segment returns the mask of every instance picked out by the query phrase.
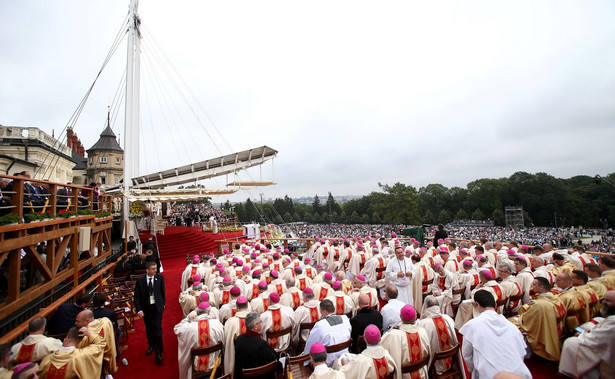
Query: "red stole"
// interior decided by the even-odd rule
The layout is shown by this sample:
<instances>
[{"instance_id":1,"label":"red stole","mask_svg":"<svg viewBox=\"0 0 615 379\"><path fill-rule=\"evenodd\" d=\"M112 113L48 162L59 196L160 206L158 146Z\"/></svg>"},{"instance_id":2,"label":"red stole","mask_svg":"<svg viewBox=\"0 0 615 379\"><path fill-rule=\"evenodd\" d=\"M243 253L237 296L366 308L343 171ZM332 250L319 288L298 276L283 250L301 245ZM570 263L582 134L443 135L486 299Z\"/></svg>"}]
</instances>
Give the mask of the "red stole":
<instances>
[{"instance_id":1,"label":"red stole","mask_svg":"<svg viewBox=\"0 0 615 379\"><path fill-rule=\"evenodd\" d=\"M376 371L377 379L382 379L386 377L389 374L388 369L388 365L385 357L381 358L372 358L374 365Z\"/></svg>"},{"instance_id":2,"label":"red stole","mask_svg":"<svg viewBox=\"0 0 615 379\"><path fill-rule=\"evenodd\" d=\"M316 307L311 307L307 309L309 309L310 317L311 322L315 322L319 320L318 308Z\"/></svg>"},{"instance_id":3,"label":"red stole","mask_svg":"<svg viewBox=\"0 0 615 379\"><path fill-rule=\"evenodd\" d=\"M440 351L447 350L451 348L451 343L449 333L446 323L442 316L437 316L432 319L436 328L436 332L437 332L440 349ZM443 360L443 361L447 369L452 365L452 359L448 358L450 359Z\"/></svg>"},{"instance_id":4,"label":"red stole","mask_svg":"<svg viewBox=\"0 0 615 379\"><path fill-rule=\"evenodd\" d=\"M271 284L272 279L271 276L267 276L265 279L265 280L268 285Z\"/></svg>"},{"instance_id":5,"label":"red stole","mask_svg":"<svg viewBox=\"0 0 615 379\"><path fill-rule=\"evenodd\" d=\"M275 285L276 289L276 291L280 297L283 293L283 289L281 284L277 284Z\"/></svg>"},{"instance_id":6,"label":"red stole","mask_svg":"<svg viewBox=\"0 0 615 379\"><path fill-rule=\"evenodd\" d=\"M36 345L36 344L27 345L23 344L22 344L19 350L15 359L15 363L18 364L32 361L32 357L34 349Z\"/></svg>"},{"instance_id":7,"label":"red stole","mask_svg":"<svg viewBox=\"0 0 615 379\"><path fill-rule=\"evenodd\" d=\"M371 291L369 292L367 292L368 297L370 302L370 308L372 303L373 303L372 299L372 295Z\"/></svg>"},{"instance_id":8,"label":"red stole","mask_svg":"<svg viewBox=\"0 0 615 379\"><path fill-rule=\"evenodd\" d=\"M497 275L494 267L490 267L487 269L489 269L491 273L493 278L497 278Z\"/></svg>"},{"instance_id":9,"label":"red stole","mask_svg":"<svg viewBox=\"0 0 615 379\"><path fill-rule=\"evenodd\" d=\"M558 318L564 319L566 315L567 311L563 303L559 302L560 303L555 304L558 314ZM558 322L557 326L558 334L561 338L561 336L563 332L562 326L563 320L562 322Z\"/></svg>"},{"instance_id":10,"label":"red stole","mask_svg":"<svg viewBox=\"0 0 615 379\"><path fill-rule=\"evenodd\" d=\"M378 257L379 264L379 268L383 268L385 267L383 258L382 257ZM383 275L383 272L378 272L377 277L377 279L381 279Z\"/></svg>"},{"instance_id":11,"label":"red stole","mask_svg":"<svg viewBox=\"0 0 615 379\"><path fill-rule=\"evenodd\" d=\"M240 327L240 334L242 334L246 333L247 329L245 325L245 318L240 317L239 319Z\"/></svg>"},{"instance_id":12,"label":"red stole","mask_svg":"<svg viewBox=\"0 0 615 379\"><path fill-rule=\"evenodd\" d=\"M237 308L231 308L232 317L233 316L235 316L237 312Z\"/></svg>"},{"instance_id":13,"label":"red stole","mask_svg":"<svg viewBox=\"0 0 615 379\"><path fill-rule=\"evenodd\" d=\"M57 368L52 364L49 365L47 376L48 379L65 379L68 363L65 364L59 368Z\"/></svg>"},{"instance_id":14,"label":"red stole","mask_svg":"<svg viewBox=\"0 0 615 379\"><path fill-rule=\"evenodd\" d=\"M441 291L443 291L447 289L446 284L445 286L446 277L440 277L438 281L439 285L438 285Z\"/></svg>"},{"instance_id":15,"label":"red stole","mask_svg":"<svg viewBox=\"0 0 615 379\"><path fill-rule=\"evenodd\" d=\"M267 311L268 309L269 303L269 299L262 299L263 303L264 311Z\"/></svg>"},{"instance_id":16,"label":"red stole","mask_svg":"<svg viewBox=\"0 0 615 379\"><path fill-rule=\"evenodd\" d=\"M259 289L258 284L253 284L252 298L256 298L258 297L260 292Z\"/></svg>"},{"instance_id":17,"label":"red stole","mask_svg":"<svg viewBox=\"0 0 615 379\"><path fill-rule=\"evenodd\" d=\"M473 285L474 286L478 285L479 281L480 281L479 276L478 274L473 274L473 280L474 278Z\"/></svg>"},{"instance_id":18,"label":"red stole","mask_svg":"<svg viewBox=\"0 0 615 379\"><path fill-rule=\"evenodd\" d=\"M345 301L343 296L336 296L336 314L339 315L343 315L345 310Z\"/></svg>"},{"instance_id":19,"label":"red stole","mask_svg":"<svg viewBox=\"0 0 615 379\"><path fill-rule=\"evenodd\" d=\"M305 278L301 278L300 280L299 278L299 289L302 291L307 287L306 280Z\"/></svg>"},{"instance_id":20,"label":"red stole","mask_svg":"<svg viewBox=\"0 0 615 379\"><path fill-rule=\"evenodd\" d=\"M522 291L519 284L516 282L514 282L515 286L517 287L517 291L516 295L522 295ZM520 301L521 300L517 300L510 304L510 308L512 309L516 308Z\"/></svg>"},{"instance_id":21,"label":"red stole","mask_svg":"<svg viewBox=\"0 0 615 379\"><path fill-rule=\"evenodd\" d=\"M101 328L99 334L100 336L104 338L104 328Z\"/></svg>"},{"instance_id":22,"label":"red stole","mask_svg":"<svg viewBox=\"0 0 615 379\"><path fill-rule=\"evenodd\" d=\"M420 266L422 270L423 276L423 281L427 279L428 275L426 268L427 267L423 265L421 266ZM425 293L427 292L428 288L427 284L422 287L422 292Z\"/></svg>"},{"instance_id":23,"label":"red stole","mask_svg":"<svg viewBox=\"0 0 615 379\"><path fill-rule=\"evenodd\" d=\"M198 321L199 347L210 347L210 336L209 319L203 319ZM197 365L197 371L206 371L208 367L209 363L209 355L198 356Z\"/></svg>"},{"instance_id":24,"label":"red stole","mask_svg":"<svg viewBox=\"0 0 615 379\"><path fill-rule=\"evenodd\" d=\"M408 345L410 363L414 363L418 361L422 358L421 353L421 345L419 335L418 333L410 333L406 332L406 336ZM410 373L411 379L420 379L421 376L419 370Z\"/></svg>"},{"instance_id":25,"label":"red stole","mask_svg":"<svg viewBox=\"0 0 615 379\"><path fill-rule=\"evenodd\" d=\"M328 293L328 289L324 287L321 286L321 288L319 294L319 301L321 301L325 299Z\"/></svg>"},{"instance_id":26,"label":"red stole","mask_svg":"<svg viewBox=\"0 0 615 379\"><path fill-rule=\"evenodd\" d=\"M327 258L328 254L328 248L327 246L323 246L323 258Z\"/></svg>"},{"instance_id":27,"label":"red stole","mask_svg":"<svg viewBox=\"0 0 615 379\"><path fill-rule=\"evenodd\" d=\"M503 297L502 292L502 291L499 285L498 285L491 287L496 295L497 297L496 302L501 301Z\"/></svg>"},{"instance_id":28,"label":"red stole","mask_svg":"<svg viewBox=\"0 0 615 379\"><path fill-rule=\"evenodd\" d=\"M228 290L223 290L221 304L222 305L229 303L230 297L230 291Z\"/></svg>"},{"instance_id":29,"label":"red stole","mask_svg":"<svg viewBox=\"0 0 615 379\"><path fill-rule=\"evenodd\" d=\"M306 269L306 275L310 277L310 278L314 278L312 277L314 276L311 268L309 267L307 268Z\"/></svg>"},{"instance_id":30,"label":"red stole","mask_svg":"<svg viewBox=\"0 0 615 379\"><path fill-rule=\"evenodd\" d=\"M301 305L301 298L300 300L299 292L293 292L291 293L293 304L293 309L295 309L299 306Z\"/></svg>"},{"instance_id":31,"label":"red stole","mask_svg":"<svg viewBox=\"0 0 615 379\"><path fill-rule=\"evenodd\" d=\"M270 329L274 332L280 331L282 329L281 320L281 310L279 309L273 309L271 310L272 318L272 329ZM278 342L278 338L274 337L269 340L269 345L273 348L277 347Z\"/></svg>"},{"instance_id":32,"label":"red stole","mask_svg":"<svg viewBox=\"0 0 615 379\"><path fill-rule=\"evenodd\" d=\"M192 279L196 273L198 268L199 267L191 267L191 273L189 279L189 280L193 280Z\"/></svg>"}]
</instances>

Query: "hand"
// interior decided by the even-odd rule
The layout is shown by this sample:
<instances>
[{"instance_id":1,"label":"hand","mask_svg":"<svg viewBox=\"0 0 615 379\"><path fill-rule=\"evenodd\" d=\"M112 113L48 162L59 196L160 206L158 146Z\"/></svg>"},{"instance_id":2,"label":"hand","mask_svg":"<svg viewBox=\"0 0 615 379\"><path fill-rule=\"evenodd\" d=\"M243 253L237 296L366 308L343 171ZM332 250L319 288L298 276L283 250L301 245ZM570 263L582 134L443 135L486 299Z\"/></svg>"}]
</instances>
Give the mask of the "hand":
<instances>
[{"instance_id":1,"label":"hand","mask_svg":"<svg viewBox=\"0 0 615 379\"><path fill-rule=\"evenodd\" d=\"M192 322L196 317L196 315L192 314L191 315L190 313L189 318Z\"/></svg>"},{"instance_id":2,"label":"hand","mask_svg":"<svg viewBox=\"0 0 615 379\"><path fill-rule=\"evenodd\" d=\"M397 277L404 277L404 273L402 272L398 272L397 275Z\"/></svg>"},{"instance_id":3,"label":"hand","mask_svg":"<svg viewBox=\"0 0 615 379\"><path fill-rule=\"evenodd\" d=\"M91 336L93 333L86 327L81 327L79 330L79 336L84 337L84 336L87 337Z\"/></svg>"},{"instance_id":4,"label":"hand","mask_svg":"<svg viewBox=\"0 0 615 379\"><path fill-rule=\"evenodd\" d=\"M411 271L407 271L405 275L408 277L411 277L413 273Z\"/></svg>"},{"instance_id":5,"label":"hand","mask_svg":"<svg viewBox=\"0 0 615 379\"><path fill-rule=\"evenodd\" d=\"M434 291L433 294L433 296L437 296L436 297L440 295L440 292L436 291Z\"/></svg>"},{"instance_id":6,"label":"hand","mask_svg":"<svg viewBox=\"0 0 615 379\"><path fill-rule=\"evenodd\" d=\"M143 311L139 311L137 314L141 317L144 317L144 315Z\"/></svg>"},{"instance_id":7,"label":"hand","mask_svg":"<svg viewBox=\"0 0 615 379\"><path fill-rule=\"evenodd\" d=\"M346 358L342 358L341 360L341 364L344 365L348 364L349 362Z\"/></svg>"}]
</instances>

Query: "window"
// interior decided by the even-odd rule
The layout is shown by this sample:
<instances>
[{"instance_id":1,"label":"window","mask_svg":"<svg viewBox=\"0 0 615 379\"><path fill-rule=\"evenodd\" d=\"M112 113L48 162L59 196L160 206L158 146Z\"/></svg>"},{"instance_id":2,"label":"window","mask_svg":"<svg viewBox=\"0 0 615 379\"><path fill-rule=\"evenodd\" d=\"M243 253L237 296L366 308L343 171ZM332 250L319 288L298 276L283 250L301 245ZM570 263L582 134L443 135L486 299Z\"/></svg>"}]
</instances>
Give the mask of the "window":
<instances>
[{"instance_id":1,"label":"window","mask_svg":"<svg viewBox=\"0 0 615 379\"><path fill-rule=\"evenodd\" d=\"M101 163L105 163L106 165L107 161L107 157L106 156L102 156L99 158L99 162Z\"/></svg>"},{"instance_id":2,"label":"window","mask_svg":"<svg viewBox=\"0 0 615 379\"><path fill-rule=\"evenodd\" d=\"M116 157L115 160L115 164L118 165L121 163L121 159L120 157Z\"/></svg>"},{"instance_id":3,"label":"window","mask_svg":"<svg viewBox=\"0 0 615 379\"><path fill-rule=\"evenodd\" d=\"M100 179L100 183L104 185L105 183L106 185L106 179L105 177L101 177Z\"/></svg>"},{"instance_id":4,"label":"window","mask_svg":"<svg viewBox=\"0 0 615 379\"><path fill-rule=\"evenodd\" d=\"M115 179L115 185L119 185L120 183L120 178L118 177L113 178Z\"/></svg>"}]
</instances>

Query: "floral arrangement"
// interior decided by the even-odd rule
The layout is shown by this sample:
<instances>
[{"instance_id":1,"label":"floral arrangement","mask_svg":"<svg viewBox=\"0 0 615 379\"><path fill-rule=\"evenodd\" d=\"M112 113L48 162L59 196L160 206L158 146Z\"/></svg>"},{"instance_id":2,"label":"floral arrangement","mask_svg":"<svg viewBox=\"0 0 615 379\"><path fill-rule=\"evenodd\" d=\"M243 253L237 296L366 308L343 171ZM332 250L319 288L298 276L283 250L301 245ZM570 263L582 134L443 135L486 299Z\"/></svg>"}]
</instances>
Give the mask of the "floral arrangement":
<instances>
[{"instance_id":1,"label":"floral arrangement","mask_svg":"<svg viewBox=\"0 0 615 379\"><path fill-rule=\"evenodd\" d=\"M142 201L135 201L130 204L129 211L129 217L132 218L137 218L144 217L145 205Z\"/></svg>"},{"instance_id":2,"label":"floral arrangement","mask_svg":"<svg viewBox=\"0 0 615 379\"><path fill-rule=\"evenodd\" d=\"M73 212L69 209L63 209L58 212L57 217L64 218L68 218L72 216L73 216Z\"/></svg>"},{"instance_id":3,"label":"floral arrangement","mask_svg":"<svg viewBox=\"0 0 615 379\"><path fill-rule=\"evenodd\" d=\"M112 214L110 212L106 211L104 212L100 212L95 214L96 219L97 218L101 218L108 217Z\"/></svg>"},{"instance_id":4,"label":"floral arrangement","mask_svg":"<svg viewBox=\"0 0 615 379\"><path fill-rule=\"evenodd\" d=\"M7 214L0 216L0 225L14 224L19 222L20 219L18 215L14 214Z\"/></svg>"}]
</instances>

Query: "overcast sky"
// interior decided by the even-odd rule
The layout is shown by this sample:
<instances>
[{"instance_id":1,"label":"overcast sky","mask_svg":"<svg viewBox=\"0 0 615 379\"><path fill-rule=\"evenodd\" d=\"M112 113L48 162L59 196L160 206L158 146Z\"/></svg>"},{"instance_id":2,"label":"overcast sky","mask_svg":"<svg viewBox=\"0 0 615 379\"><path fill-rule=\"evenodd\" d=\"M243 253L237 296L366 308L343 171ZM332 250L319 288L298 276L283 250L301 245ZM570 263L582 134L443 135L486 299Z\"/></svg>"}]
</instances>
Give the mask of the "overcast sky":
<instances>
[{"instance_id":1,"label":"overcast sky","mask_svg":"<svg viewBox=\"0 0 615 379\"><path fill-rule=\"evenodd\" d=\"M432 183L465 187L468 182L481 178L507 177L517 171L544 172L563 178L579 175L606 175L615 169L615 2L611 1L473 1L469 2L347 1L232 1L142 0L139 6L143 27L142 174L267 144L280 152L274 162L250 172L253 179L274 180L279 184L233 195L230 201L256 199L261 191L265 198L322 195L364 195L379 189L377 183L403 183L417 188ZM59 136L91 84L124 21L129 0L34 0L12 1L0 1L0 125L34 126ZM114 100L125 67L125 39L99 80L74 130L89 149L105 126L107 106ZM156 65L163 53L191 90L181 92L188 99L193 93L204 110L189 111L181 94L175 94L165 70ZM113 130L124 139L123 105L113 109ZM213 187L224 186L227 177L203 184Z\"/></svg>"}]
</instances>

